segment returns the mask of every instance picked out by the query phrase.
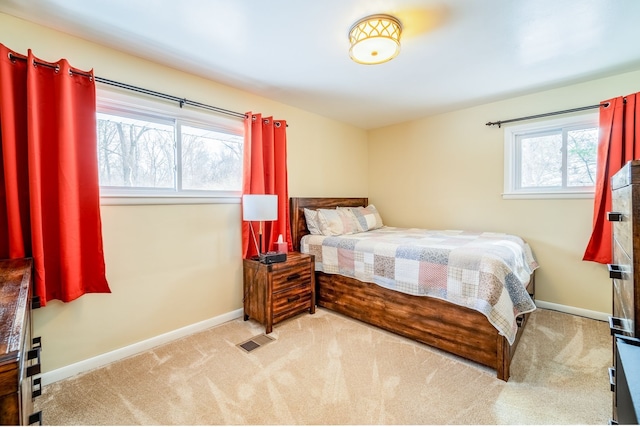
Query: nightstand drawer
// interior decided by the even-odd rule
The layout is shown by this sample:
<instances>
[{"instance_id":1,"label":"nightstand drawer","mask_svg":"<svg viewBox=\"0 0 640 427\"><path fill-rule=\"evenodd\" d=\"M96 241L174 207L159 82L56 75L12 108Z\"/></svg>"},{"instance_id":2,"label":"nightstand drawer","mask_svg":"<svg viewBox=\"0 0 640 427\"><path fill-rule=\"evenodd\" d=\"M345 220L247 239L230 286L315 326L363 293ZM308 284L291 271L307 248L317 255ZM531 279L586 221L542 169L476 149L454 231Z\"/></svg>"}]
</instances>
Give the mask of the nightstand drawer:
<instances>
[{"instance_id":1,"label":"nightstand drawer","mask_svg":"<svg viewBox=\"0 0 640 427\"><path fill-rule=\"evenodd\" d=\"M274 270L272 274L273 292L278 293L297 286L310 283L311 277L311 272L310 265L308 260L301 260L293 264L289 265L285 268Z\"/></svg>"},{"instance_id":2,"label":"nightstand drawer","mask_svg":"<svg viewBox=\"0 0 640 427\"><path fill-rule=\"evenodd\" d=\"M274 296L273 303L273 322L276 323L279 321L291 316L294 314L310 309L312 295L310 287L307 285L302 285L300 286Z\"/></svg>"}]
</instances>

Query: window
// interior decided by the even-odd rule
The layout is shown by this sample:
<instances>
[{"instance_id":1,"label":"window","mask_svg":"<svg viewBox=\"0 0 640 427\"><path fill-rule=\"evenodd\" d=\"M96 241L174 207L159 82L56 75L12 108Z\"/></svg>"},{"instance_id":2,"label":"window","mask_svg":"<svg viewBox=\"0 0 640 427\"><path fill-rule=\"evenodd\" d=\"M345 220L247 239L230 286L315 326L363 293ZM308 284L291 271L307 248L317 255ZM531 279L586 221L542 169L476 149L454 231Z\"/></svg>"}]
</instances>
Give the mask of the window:
<instances>
[{"instance_id":1,"label":"window","mask_svg":"<svg viewBox=\"0 0 640 427\"><path fill-rule=\"evenodd\" d=\"M505 128L505 185L503 197L508 198L551 198L592 197L595 188L598 136L598 114L584 115L541 122L534 124L515 126Z\"/></svg>"},{"instance_id":2,"label":"window","mask_svg":"<svg viewBox=\"0 0 640 427\"><path fill-rule=\"evenodd\" d=\"M236 198L241 194L242 175L243 123L239 120L185 108L165 102L155 102L139 97L106 91L98 91L97 119L99 175L103 204L105 198L136 199L135 203L208 203L231 197Z\"/></svg>"}]
</instances>

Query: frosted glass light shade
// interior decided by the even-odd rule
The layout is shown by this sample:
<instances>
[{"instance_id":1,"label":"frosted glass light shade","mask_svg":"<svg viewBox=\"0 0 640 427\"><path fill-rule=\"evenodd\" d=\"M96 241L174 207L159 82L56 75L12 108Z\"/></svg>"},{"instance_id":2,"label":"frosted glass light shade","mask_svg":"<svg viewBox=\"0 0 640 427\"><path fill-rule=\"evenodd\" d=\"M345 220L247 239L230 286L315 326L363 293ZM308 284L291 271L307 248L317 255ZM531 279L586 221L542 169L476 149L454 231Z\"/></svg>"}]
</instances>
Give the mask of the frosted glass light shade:
<instances>
[{"instance_id":1,"label":"frosted glass light shade","mask_svg":"<svg viewBox=\"0 0 640 427\"><path fill-rule=\"evenodd\" d=\"M243 215L243 220L248 221L269 221L276 220L278 215L278 195L243 195L242 203Z\"/></svg>"},{"instance_id":2,"label":"frosted glass light shade","mask_svg":"<svg viewBox=\"0 0 640 427\"><path fill-rule=\"evenodd\" d=\"M400 50L401 23L395 18L388 15L371 15L355 23L349 31L350 47L349 53L352 60L358 63L369 65L387 62L397 56Z\"/></svg>"}]
</instances>

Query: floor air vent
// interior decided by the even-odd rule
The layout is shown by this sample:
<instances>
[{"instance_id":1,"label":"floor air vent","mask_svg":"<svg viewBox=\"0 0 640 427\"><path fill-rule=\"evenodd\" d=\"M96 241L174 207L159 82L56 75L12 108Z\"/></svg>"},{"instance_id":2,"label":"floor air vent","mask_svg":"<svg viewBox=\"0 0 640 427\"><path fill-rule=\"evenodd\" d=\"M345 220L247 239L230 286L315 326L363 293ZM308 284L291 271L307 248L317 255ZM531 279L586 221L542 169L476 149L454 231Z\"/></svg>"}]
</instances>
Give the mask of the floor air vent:
<instances>
[{"instance_id":1,"label":"floor air vent","mask_svg":"<svg viewBox=\"0 0 640 427\"><path fill-rule=\"evenodd\" d=\"M246 352L250 352L264 346L271 342L275 339L267 336L268 335L261 334L250 339L242 343L237 345L240 348Z\"/></svg>"}]
</instances>

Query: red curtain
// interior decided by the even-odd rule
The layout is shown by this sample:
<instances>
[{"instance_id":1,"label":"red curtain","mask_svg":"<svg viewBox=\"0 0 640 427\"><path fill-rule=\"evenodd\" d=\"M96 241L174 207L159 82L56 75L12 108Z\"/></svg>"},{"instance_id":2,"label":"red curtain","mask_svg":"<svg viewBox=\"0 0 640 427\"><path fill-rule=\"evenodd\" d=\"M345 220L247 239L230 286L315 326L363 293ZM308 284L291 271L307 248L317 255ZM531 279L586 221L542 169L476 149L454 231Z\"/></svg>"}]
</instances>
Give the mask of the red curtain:
<instances>
[{"instance_id":1,"label":"red curtain","mask_svg":"<svg viewBox=\"0 0 640 427\"><path fill-rule=\"evenodd\" d=\"M599 122L599 133L598 158L592 234L584 255L583 260L607 264L612 263L612 232L611 225L606 218L607 211L611 211L611 190L610 185L611 177L616 173L629 161L640 158L640 111L637 106L639 92L625 97L619 97L601 102Z\"/></svg>"},{"instance_id":2,"label":"red curtain","mask_svg":"<svg viewBox=\"0 0 640 427\"><path fill-rule=\"evenodd\" d=\"M106 279L101 228L97 158L96 114L95 83L92 72L85 72L72 68L65 59L55 63L47 63L33 56L30 49L26 57L0 45L0 258L32 257L34 261L34 294L40 297L41 306L54 299L69 302L86 293L110 292Z\"/></svg>"},{"instance_id":3,"label":"red curtain","mask_svg":"<svg viewBox=\"0 0 640 427\"><path fill-rule=\"evenodd\" d=\"M242 194L276 194L278 198L278 220L265 222L263 229L263 244L266 251L274 250L274 243L280 234L283 238L288 245L288 250L292 250L290 223L287 169L286 126L286 121L282 120L274 121L272 117L264 117L260 114L254 114L248 112L244 122L243 188ZM249 258L257 254L250 228L252 224L242 221L242 244L243 258ZM253 228L256 233L258 228Z\"/></svg>"}]
</instances>

